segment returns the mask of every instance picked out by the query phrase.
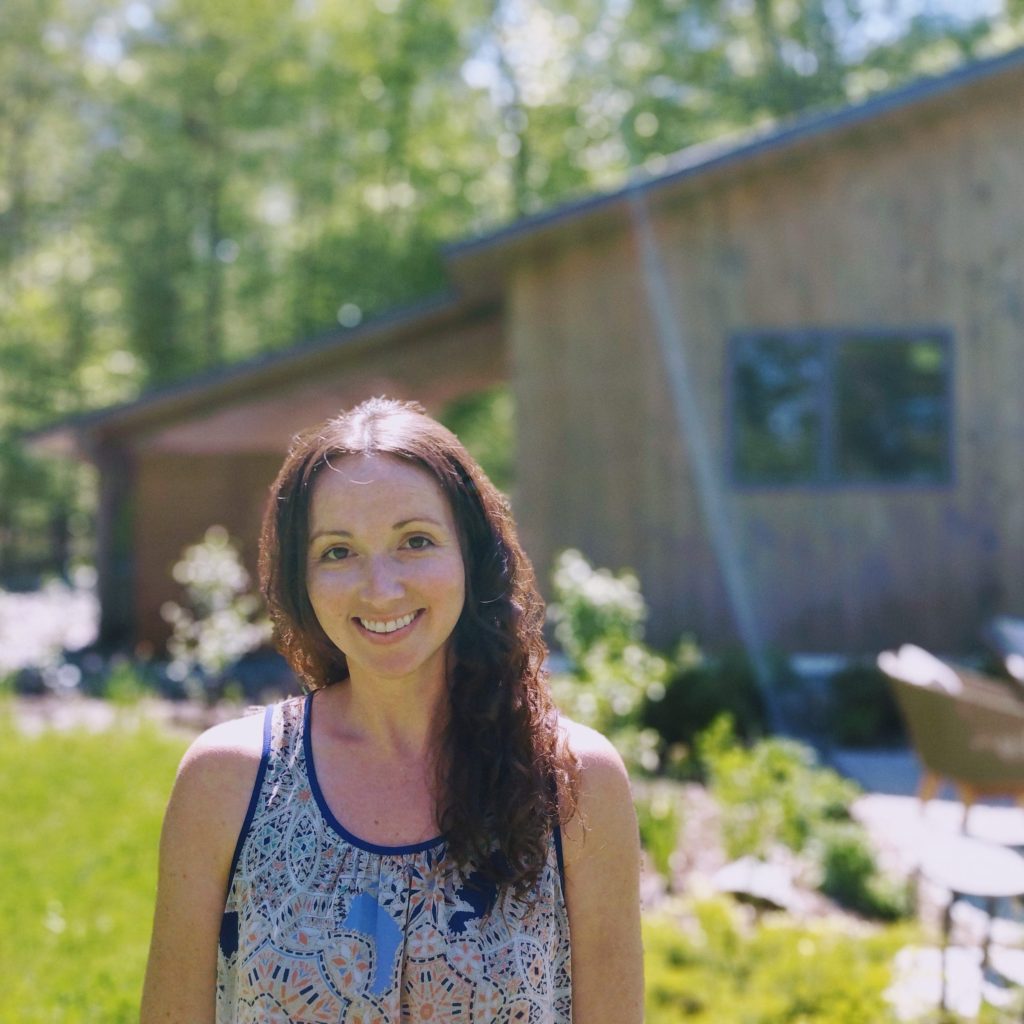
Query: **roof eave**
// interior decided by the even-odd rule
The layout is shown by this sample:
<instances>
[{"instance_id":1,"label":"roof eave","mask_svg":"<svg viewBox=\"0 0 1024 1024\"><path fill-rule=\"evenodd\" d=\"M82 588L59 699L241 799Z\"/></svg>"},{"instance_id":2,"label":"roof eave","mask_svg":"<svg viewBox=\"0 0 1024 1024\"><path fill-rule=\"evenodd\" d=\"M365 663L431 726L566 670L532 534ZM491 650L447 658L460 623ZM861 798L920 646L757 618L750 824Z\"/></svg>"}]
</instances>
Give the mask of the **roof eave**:
<instances>
[{"instance_id":1,"label":"roof eave","mask_svg":"<svg viewBox=\"0 0 1024 1024\"><path fill-rule=\"evenodd\" d=\"M106 437L130 430L141 430L205 407L214 399L222 401L245 397L276 376L292 378L318 363L361 351L368 347L386 343L412 331L422 329L456 315L473 315L479 311L486 312L479 302L467 303L453 291L446 291L409 306L394 310L357 327L345 330L330 329L299 346L264 354L145 394L132 401L82 414L26 434L23 438L29 449L39 454L62 456L88 456Z\"/></svg>"},{"instance_id":2,"label":"roof eave","mask_svg":"<svg viewBox=\"0 0 1024 1024\"><path fill-rule=\"evenodd\" d=\"M766 156L783 153L862 126L870 122L945 98L952 93L1024 69L1024 46L1000 56L973 62L937 77L921 79L864 101L825 112L802 115L786 122L754 129L737 138L714 140L692 146L660 161L657 170L644 169L633 174L622 187L558 206L518 220L492 232L454 242L441 250L452 278L465 291L493 292L500 277L500 264L521 246L540 244L569 225L603 218L611 222L625 216L626 201L632 192L662 192L689 181L734 168Z\"/></svg>"}]
</instances>

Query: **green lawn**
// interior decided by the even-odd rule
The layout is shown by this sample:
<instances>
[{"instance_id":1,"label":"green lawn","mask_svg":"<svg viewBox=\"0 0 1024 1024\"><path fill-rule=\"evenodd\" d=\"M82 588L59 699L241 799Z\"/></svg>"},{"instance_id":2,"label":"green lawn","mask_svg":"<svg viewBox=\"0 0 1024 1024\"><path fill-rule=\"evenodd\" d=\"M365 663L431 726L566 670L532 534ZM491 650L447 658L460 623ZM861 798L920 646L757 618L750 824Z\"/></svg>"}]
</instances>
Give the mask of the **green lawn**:
<instances>
[{"instance_id":1,"label":"green lawn","mask_svg":"<svg viewBox=\"0 0 1024 1024\"><path fill-rule=\"evenodd\" d=\"M118 1024L136 1021L151 923L159 829L165 802L186 741L143 727L92 735L85 733L48 733L35 739L19 735L1 708L4 741L0 746L0 928L0 1021L22 1024Z\"/></svg>"}]
</instances>

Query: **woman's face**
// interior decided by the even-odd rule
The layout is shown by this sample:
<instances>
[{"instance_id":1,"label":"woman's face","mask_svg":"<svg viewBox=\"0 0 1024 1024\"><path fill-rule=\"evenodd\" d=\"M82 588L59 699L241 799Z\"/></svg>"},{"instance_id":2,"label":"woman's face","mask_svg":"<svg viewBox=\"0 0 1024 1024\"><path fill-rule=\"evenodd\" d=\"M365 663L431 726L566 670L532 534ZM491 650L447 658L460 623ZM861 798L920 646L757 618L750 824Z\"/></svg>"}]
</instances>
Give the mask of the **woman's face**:
<instances>
[{"instance_id":1,"label":"woman's face","mask_svg":"<svg viewBox=\"0 0 1024 1024\"><path fill-rule=\"evenodd\" d=\"M447 644L461 614L465 597L465 571L453 513L434 476L420 467L386 455L344 457L319 474L314 484L310 512L306 583L311 604L324 633L345 654L352 679L443 682Z\"/></svg>"}]
</instances>

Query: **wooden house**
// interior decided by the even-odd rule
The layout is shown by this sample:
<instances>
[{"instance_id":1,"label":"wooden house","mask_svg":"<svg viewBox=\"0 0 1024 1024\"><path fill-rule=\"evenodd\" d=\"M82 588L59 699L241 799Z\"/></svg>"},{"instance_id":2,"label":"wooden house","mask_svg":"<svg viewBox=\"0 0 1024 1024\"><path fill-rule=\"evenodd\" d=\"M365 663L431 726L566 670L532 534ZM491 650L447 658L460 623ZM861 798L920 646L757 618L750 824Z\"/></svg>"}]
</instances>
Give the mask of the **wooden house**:
<instances>
[{"instance_id":1,"label":"wooden house","mask_svg":"<svg viewBox=\"0 0 1024 1024\"><path fill-rule=\"evenodd\" d=\"M160 604L174 591L167 570L182 548L216 520L243 538L249 554L264 492L291 432L372 392L419 398L433 409L449 397L501 380L510 381L518 413L516 516L542 581L559 549L575 545L597 564L636 569L651 608L650 637L662 643L689 631L711 646L743 642L763 650L869 652L905 639L950 652L971 647L986 616L1024 610L1024 251L1024 49L836 111L684 151L616 191L557 208L446 250L452 290L424 306L54 429L36 443L76 448L98 462L103 483L100 556L105 638L161 641Z\"/></svg>"}]
</instances>

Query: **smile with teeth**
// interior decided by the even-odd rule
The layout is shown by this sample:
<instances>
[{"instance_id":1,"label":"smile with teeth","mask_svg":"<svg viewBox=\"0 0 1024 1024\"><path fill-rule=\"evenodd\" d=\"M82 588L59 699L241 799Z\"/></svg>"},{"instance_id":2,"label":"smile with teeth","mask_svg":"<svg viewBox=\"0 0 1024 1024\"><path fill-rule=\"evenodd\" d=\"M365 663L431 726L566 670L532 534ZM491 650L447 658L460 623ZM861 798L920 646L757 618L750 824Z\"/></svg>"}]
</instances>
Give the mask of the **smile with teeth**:
<instances>
[{"instance_id":1,"label":"smile with teeth","mask_svg":"<svg viewBox=\"0 0 1024 1024\"><path fill-rule=\"evenodd\" d=\"M378 634L387 634L395 632L411 624L419 612L412 612L399 618L384 620L376 620L357 617L357 622L367 631Z\"/></svg>"}]
</instances>

